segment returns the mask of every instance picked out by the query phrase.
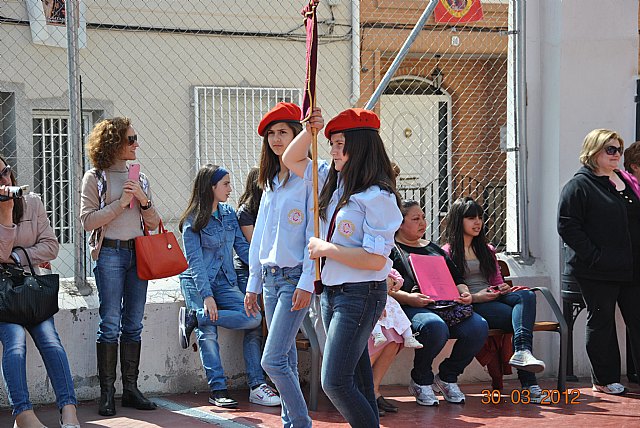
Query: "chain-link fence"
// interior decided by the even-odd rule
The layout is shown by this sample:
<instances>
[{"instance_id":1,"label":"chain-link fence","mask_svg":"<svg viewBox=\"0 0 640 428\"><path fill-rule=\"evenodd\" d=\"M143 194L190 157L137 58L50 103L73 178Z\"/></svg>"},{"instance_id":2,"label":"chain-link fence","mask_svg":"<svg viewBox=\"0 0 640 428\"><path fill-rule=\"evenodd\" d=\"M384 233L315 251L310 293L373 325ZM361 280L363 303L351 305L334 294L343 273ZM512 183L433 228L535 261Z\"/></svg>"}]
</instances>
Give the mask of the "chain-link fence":
<instances>
[{"instance_id":1,"label":"chain-link fence","mask_svg":"<svg viewBox=\"0 0 640 428\"><path fill-rule=\"evenodd\" d=\"M137 156L150 180L156 205L169 229L177 231L177 220L186 206L195 172L206 162L224 165L231 173L234 190L232 205L241 193L248 170L258 163L261 141L256 131L261 116L278 101L300 102L305 73L305 33L300 12L305 0L195 0L184 2L161 0L80 0L79 63L83 139L99 119L119 115L131 117L141 143ZM507 201L516 199L516 181L507 186L509 171L516 167L517 159L508 160L509 115L516 109L510 94L511 53L508 8L520 5L514 0L482 0L484 19L466 24L437 23L430 17L374 107L382 119L382 133L389 155L400 166L399 189L405 197L419 200L428 215L431 239L438 240L449 202L462 195L471 195L486 207L489 239L502 250L515 226L507 227ZM65 9L63 0L4 1L0 5L0 152L17 171L19 181L41 194L63 250L53 266L65 276L73 276L73 235L74 212L72 198L81 184L73 177L69 127L69 90L66 42L60 35ZM319 23L318 102L327 118L350 106L364 107L429 2L424 0L322 0L317 10ZM327 144L321 139L320 156L328 159Z\"/></svg>"}]
</instances>

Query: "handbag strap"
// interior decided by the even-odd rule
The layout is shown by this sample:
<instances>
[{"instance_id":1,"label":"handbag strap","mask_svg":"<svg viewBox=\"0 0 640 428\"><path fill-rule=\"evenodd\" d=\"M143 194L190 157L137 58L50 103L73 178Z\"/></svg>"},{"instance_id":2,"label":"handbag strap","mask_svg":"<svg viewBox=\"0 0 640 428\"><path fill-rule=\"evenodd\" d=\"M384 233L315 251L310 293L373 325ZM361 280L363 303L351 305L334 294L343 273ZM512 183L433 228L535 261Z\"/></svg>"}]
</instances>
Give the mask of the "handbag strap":
<instances>
[{"instance_id":1,"label":"handbag strap","mask_svg":"<svg viewBox=\"0 0 640 428\"><path fill-rule=\"evenodd\" d=\"M161 218L159 223L158 230L158 234L162 233L166 233L166 229L165 229L162 221ZM147 225L143 221L143 235L145 236L150 235Z\"/></svg>"},{"instance_id":2,"label":"handbag strap","mask_svg":"<svg viewBox=\"0 0 640 428\"><path fill-rule=\"evenodd\" d=\"M32 274L34 275L36 274L30 258L25 248L24 248L20 246L17 246L13 248L13 251L20 250L25 254L28 264Z\"/></svg>"}]
</instances>

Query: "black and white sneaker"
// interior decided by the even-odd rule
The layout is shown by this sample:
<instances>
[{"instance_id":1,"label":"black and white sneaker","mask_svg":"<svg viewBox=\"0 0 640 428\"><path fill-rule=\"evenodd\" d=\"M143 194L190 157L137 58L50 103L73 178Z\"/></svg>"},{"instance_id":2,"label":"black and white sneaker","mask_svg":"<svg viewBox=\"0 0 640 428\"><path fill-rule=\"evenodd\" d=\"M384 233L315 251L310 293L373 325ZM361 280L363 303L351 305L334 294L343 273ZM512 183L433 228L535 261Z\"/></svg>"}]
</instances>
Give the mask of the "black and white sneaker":
<instances>
[{"instance_id":1,"label":"black and white sneaker","mask_svg":"<svg viewBox=\"0 0 640 428\"><path fill-rule=\"evenodd\" d=\"M208 402L218 407L229 408L235 408L238 406L238 402L231 397L226 389L222 390L211 391Z\"/></svg>"},{"instance_id":2,"label":"black and white sneaker","mask_svg":"<svg viewBox=\"0 0 640 428\"><path fill-rule=\"evenodd\" d=\"M180 345L183 349L187 349L189 345L190 339L191 334L198 325L198 323L195 311L192 310L187 312L187 310L185 307L181 307L179 311L179 341Z\"/></svg>"}]
</instances>

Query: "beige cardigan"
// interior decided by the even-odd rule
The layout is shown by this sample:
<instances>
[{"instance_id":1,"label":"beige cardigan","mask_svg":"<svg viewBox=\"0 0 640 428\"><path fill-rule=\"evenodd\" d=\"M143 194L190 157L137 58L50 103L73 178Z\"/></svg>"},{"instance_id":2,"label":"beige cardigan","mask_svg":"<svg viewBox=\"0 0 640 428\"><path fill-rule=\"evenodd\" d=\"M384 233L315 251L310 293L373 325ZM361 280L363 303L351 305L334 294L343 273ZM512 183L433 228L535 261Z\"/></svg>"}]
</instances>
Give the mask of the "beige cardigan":
<instances>
[{"instance_id":1,"label":"beige cardigan","mask_svg":"<svg viewBox=\"0 0 640 428\"><path fill-rule=\"evenodd\" d=\"M85 230L94 233L96 229L108 227L109 223L125 211L120 205L119 198L122 193L121 190L108 190L106 196L106 206L100 210L100 199L95 174L90 170L84 173L82 184L80 220ZM134 209L143 219L149 230L154 230L158 227L160 220L159 214L154 206L147 210L140 210L139 204L135 204ZM98 259L103 240L106 232L103 230L95 247L90 247L90 251L93 261ZM131 224L131 238L142 235L140 224L137 220L135 223ZM111 188L110 170L106 169L107 185L107 189ZM152 199L150 188L148 198Z\"/></svg>"},{"instance_id":2,"label":"beige cardigan","mask_svg":"<svg viewBox=\"0 0 640 428\"><path fill-rule=\"evenodd\" d=\"M57 257L59 249L59 244L51 226L44 207L39 195L30 193L22 198L25 206L23 217L18 224L14 224L10 227L0 224L0 263L14 263L10 256L14 247L20 246L25 248L34 267L44 262L49 262ZM28 265L26 258L22 252L17 252L23 267Z\"/></svg>"}]
</instances>

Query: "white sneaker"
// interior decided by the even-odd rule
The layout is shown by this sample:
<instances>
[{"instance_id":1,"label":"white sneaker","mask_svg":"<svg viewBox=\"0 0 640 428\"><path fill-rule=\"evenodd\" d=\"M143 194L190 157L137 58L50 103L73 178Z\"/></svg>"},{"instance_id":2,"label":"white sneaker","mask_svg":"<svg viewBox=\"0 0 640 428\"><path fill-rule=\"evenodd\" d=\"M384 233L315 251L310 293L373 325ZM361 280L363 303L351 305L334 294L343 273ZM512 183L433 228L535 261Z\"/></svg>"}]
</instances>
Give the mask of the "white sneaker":
<instances>
[{"instance_id":1,"label":"white sneaker","mask_svg":"<svg viewBox=\"0 0 640 428\"><path fill-rule=\"evenodd\" d=\"M541 403L542 399L542 390L539 385L535 384L536 385L531 385L528 387L524 387L523 386L522 391L528 390L529 392L529 402L537 404Z\"/></svg>"},{"instance_id":2,"label":"white sneaker","mask_svg":"<svg viewBox=\"0 0 640 428\"><path fill-rule=\"evenodd\" d=\"M374 334L373 333L374 342L374 346L378 346L383 343L387 341L387 339L382 332L378 332Z\"/></svg>"},{"instance_id":3,"label":"white sneaker","mask_svg":"<svg viewBox=\"0 0 640 428\"><path fill-rule=\"evenodd\" d=\"M437 374L434 379L433 388L435 392L439 392L444 396L445 400L452 403L461 404L465 402L465 395L461 391L456 383L449 383L441 380Z\"/></svg>"},{"instance_id":4,"label":"white sneaker","mask_svg":"<svg viewBox=\"0 0 640 428\"><path fill-rule=\"evenodd\" d=\"M529 350L521 350L514 353L509 362L510 365L516 368L535 373L543 372L545 368L545 363L542 361L535 358Z\"/></svg>"},{"instance_id":5,"label":"white sneaker","mask_svg":"<svg viewBox=\"0 0 640 428\"><path fill-rule=\"evenodd\" d=\"M412 335L404 338L404 347L409 348L421 349L424 346Z\"/></svg>"},{"instance_id":6,"label":"white sneaker","mask_svg":"<svg viewBox=\"0 0 640 428\"><path fill-rule=\"evenodd\" d=\"M592 388L594 392L601 392L612 395L617 395L621 394L625 392L625 388L622 384L618 383L612 383L605 385L598 385L594 384Z\"/></svg>"},{"instance_id":7,"label":"white sneaker","mask_svg":"<svg viewBox=\"0 0 640 428\"><path fill-rule=\"evenodd\" d=\"M437 397L436 397L432 387L432 385L418 385L411 378L410 384L408 388L410 394L416 398L417 404L424 406L436 406L440 403Z\"/></svg>"},{"instance_id":8,"label":"white sneaker","mask_svg":"<svg viewBox=\"0 0 640 428\"><path fill-rule=\"evenodd\" d=\"M267 384L264 383L256 388L250 391L249 400L252 403L260 405L272 407L281 405L281 399L273 389Z\"/></svg>"}]
</instances>

